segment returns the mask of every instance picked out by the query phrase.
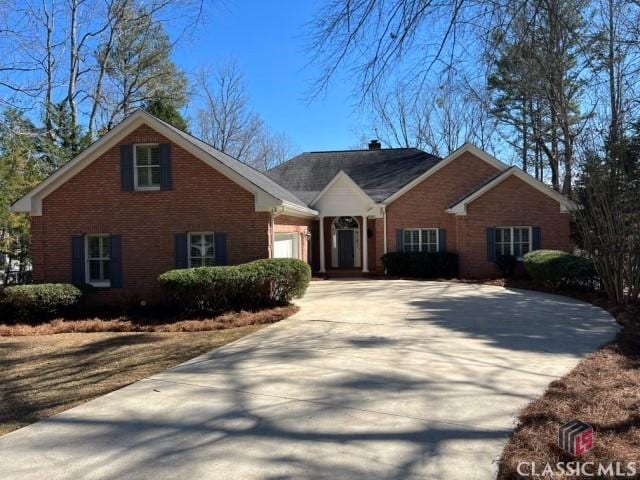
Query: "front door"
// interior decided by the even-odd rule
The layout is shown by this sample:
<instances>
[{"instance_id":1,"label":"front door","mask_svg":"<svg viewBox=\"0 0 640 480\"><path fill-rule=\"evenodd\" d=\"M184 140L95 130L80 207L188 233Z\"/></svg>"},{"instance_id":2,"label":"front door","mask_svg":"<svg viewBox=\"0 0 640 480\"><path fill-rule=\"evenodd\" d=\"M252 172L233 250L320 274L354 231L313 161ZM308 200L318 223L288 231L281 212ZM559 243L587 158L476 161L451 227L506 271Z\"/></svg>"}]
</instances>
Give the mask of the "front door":
<instances>
[{"instance_id":1,"label":"front door","mask_svg":"<svg viewBox=\"0 0 640 480\"><path fill-rule=\"evenodd\" d=\"M338 267L343 268L354 268L354 231L349 229L350 230L337 230L338 252Z\"/></svg>"}]
</instances>

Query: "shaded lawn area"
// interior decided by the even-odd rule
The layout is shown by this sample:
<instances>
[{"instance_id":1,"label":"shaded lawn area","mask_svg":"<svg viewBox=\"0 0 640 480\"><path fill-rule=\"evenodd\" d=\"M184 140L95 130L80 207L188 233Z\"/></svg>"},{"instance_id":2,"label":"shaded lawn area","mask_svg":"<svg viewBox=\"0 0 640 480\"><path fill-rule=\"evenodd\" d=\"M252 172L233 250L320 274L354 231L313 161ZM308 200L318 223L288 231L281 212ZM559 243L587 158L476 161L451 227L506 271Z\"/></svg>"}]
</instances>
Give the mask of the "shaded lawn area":
<instances>
[{"instance_id":1,"label":"shaded lawn area","mask_svg":"<svg viewBox=\"0 0 640 480\"><path fill-rule=\"evenodd\" d=\"M518 462L534 462L539 466L548 463L579 461L584 462L640 462L640 344L637 336L631 340L622 333L616 341L587 356L576 368L563 378L551 383L544 395L527 406L520 414L518 425L511 439L504 449L498 476L499 480L526 478L517 473ZM576 459L559 448L557 444L558 429L562 424L575 419L589 423L595 429L594 448ZM571 478L594 478L573 475Z\"/></svg>"},{"instance_id":2,"label":"shaded lawn area","mask_svg":"<svg viewBox=\"0 0 640 480\"><path fill-rule=\"evenodd\" d=\"M0 435L40 420L159 372L260 329L265 325L251 325L214 331L157 333L131 332L67 333L51 335L0 337Z\"/></svg>"}]
</instances>

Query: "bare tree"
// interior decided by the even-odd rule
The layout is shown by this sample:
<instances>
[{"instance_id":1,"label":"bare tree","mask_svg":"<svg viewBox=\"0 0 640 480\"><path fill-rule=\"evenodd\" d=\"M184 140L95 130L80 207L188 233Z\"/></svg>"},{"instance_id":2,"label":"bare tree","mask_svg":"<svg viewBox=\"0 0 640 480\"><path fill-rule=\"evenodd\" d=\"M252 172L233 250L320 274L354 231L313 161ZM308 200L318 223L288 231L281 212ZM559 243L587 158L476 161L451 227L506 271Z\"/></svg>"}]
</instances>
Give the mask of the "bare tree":
<instances>
[{"instance_id":1,"label":"bare tree","mask_svg":"<svg viewBox=\"0 0 640 480\"><path fill-rule=\"evenodd\" d=\"M75 130L81 127L87 131L90 139L114 117L112 109L119 109L122 103L114 97L114 90L104 83L115 65L106 59L114 60L112 51L123 34L123 21L130 27L146 22L152 24L147 30L157 32L159 27L171 22L174 39L165 45L167 55L200 21L205 3L199 0L0 0L0 98L0 102L38 111L47 132L53 132L52 115L54 107L66 111L70 118L69 125Z\"/></svg>"},{"instance_id":2,"label":"bare tree","mask_svg":"<svg viewBox=\"0 0 640 480\"><path fill-rule=\"evenodd\" d=\"M589 59L593 72L591 82L594 101L600 106L595 115L593 129L602 137L602 141L610 156L620 156L619 146L640 114L640 103L637 99L638 87L640 80L640 2L629 0L599 0L591 6L590 15L592 19L586 40L590 48Z\"/></svg>"},{"instance_id":3,"label":"bare tree","mask_svg":"<svg viewBox=\"0 0 640 480\"><path fill-rule=\"evenodd\" d=\"M216 148L239 159L246 159L262 128L262 121L258 114L250 109L243 78L235 62L231 62L212 68L203 68L198 71L195 77L195 84L203 99L203 107L197 111L197 125L196 129L200 137Z\"/></svg>"},{"instance_id":4,"label":"bare tree","mask_svg":"<svg viewBox=\"0 0 640 480\"><path fill-rule=\"evenodd\" d=\"M201 105L196 114L195 130L197 135L212 146L258 169L265 170L284 161L291 152L291 142L285 134L274 134L269 131L260 115L250 107L243 76L235 62L226 62L215 67L203 68L196 73L194 83L202 98Z\"/></svg>"},{"instance_id":5,"label":"bare tree","mask_svg":"<svg viewBox=\"0 0 640 480\"><path fill-rule=\"evenodd\" d=\"M357 81L357 90L362 99L384 85L385 80L397 73L400 62L410 57L410 77L413 83L423 84L437 63L450 67L456 55L456 48L465 30L482 21L480 17L490 15L494 8L484 8L481 1L456 0L449 2L437 2L418 0L329 0L313 20L310 47L314 55L314 60L322 66L322 73L314 87L314 92L318 93L325 89L340 67L351 67ZM433 27L437 24L439 28L435 36Z\"/></svg>"},{"instance_id":6,"label":"bare tree","mask_svg":"<svg viewBox=\"0 0 640 480\"><path fill-rule=\"evenodd\" d=\"M398 82L392 90L383 94L378 93L372 98L374 130L377 136L388 146L414 147L426 150L440 156L446 156L467 140L484 149L491 148L491 132L495 130L495 121L487 113L485 103L487 99L482 87L474 88L465 79L459 79L452 71L435 86L417 93L408 85Z\"/></svg>"},{"instance_id":7,"label":"bare tree","mask_svg":"<svg viewBox=\"0 0 640 480\"><path fill-rule=\"evenodd\" d=\"M287 134L283 132L277 133L270 133L267 129L259 138L258 143L253 160L250 163L259 170L265 171L283 163L293 156L293 145L291 140Z\"/></svg>"}]
</instances>

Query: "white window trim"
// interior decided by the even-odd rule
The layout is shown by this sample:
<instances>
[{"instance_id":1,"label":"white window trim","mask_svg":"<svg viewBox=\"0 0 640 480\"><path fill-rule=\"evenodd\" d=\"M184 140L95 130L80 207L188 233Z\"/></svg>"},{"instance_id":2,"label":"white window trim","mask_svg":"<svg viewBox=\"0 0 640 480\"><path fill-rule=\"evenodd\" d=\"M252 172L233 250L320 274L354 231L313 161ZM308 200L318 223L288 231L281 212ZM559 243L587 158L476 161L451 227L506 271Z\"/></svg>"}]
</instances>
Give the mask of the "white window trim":
<instances>
[{"instance_id":1,"label":"white window trim","mask_svg":"<svg viewBox=\"0 0 640 480\"><path fill-rule=\"evenodd\" d=\"M436 235L436 248L435 252L424 252L427 253L440 253L439 247L440 249L440 241L439 237L440 229L432 227L426 228L419 227L417 228L409 228L403 229L403 241L402 243L403 247L403 251L405 251L405 247L406 243L404 237L405 231L419 231L419 237L418 244L419 248L418 252L422 252L422 244L423 246L422 237L422 232L425 230L431 231L435 231Z\"/></svg>"},{"instance_id":2,"label":"white window trim","mask_svg":"<svg viewBox=\"0 0 640 480\"><path fill-rule=\"evenodd\" d=\"M194 268L192 264L191 245L191 240L193 235L210 235L213 237L213 241L214 255L213 254L214 266L215 264L215 256L216 252L215 243L215 233L212 231L198 231L194 232L188 232L188 268ZM204 266L202 265L197 265L195 268Z\"/></svg>"},{"instance_id":3,"label":"white window trim","mask_svg":"<svg viewBox=\"0 0 640 480\"><path fill-rule=\"evenodd\" d=\"M142 187L138 185L138 176L137 153L137 147L159 147L159 143L139 143L133 145L133 159L134 181L134 191L159 191L161 188L160 184L152 186L142 186Z\"/></svg>"},{"instance_id":4,"label":"white window trim","mask_svg":"<svg viewBox=\"0 0 640 480\"><path fill-rule=\"evenodd\" d=\"M98 288L111 287L111 280L103 281L90 281L89 254L89 237L98 237L109 238L112 236L109 234L100 234L88 234L84 236L84 252L85 274L85 283ZM92 260L107 260L111 261L110 254L109 257L92 258Z\"/></svg>"},{"instance_id":5,"label":"white window trim","mask_svg":"<svg viewBox=\"0 0 640 480\"><path fill-rule=\"evenodd\" d=\"M516 226L499 226L495 227L496 230L501 229L510 229L510 255L514 257L514 229L528 229L528 236L529 252L533 251L533 239L532 234L533 226L520 225L522 226L514 225ZM524 254L515 258L519 261L523 260ZM499 244L498 243L496 238L495 245ZM497 250L496 255L497 257Z\"/></svg>"}]
</instances>

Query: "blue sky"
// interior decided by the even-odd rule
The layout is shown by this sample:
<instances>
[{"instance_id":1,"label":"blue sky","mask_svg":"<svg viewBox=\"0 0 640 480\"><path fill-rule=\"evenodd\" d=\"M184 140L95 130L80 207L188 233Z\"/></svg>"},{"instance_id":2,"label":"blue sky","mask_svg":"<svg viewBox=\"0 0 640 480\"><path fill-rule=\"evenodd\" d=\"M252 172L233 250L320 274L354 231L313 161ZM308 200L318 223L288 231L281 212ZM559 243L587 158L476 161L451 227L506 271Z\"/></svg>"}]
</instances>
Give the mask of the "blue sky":
<instances>
[{"instance_id":1,"label":"blue sky","mask_svg":"<svg viewBox=\"0 0 640 480\"><path fill-rule=\"evenodd\" d=\"M234 59L244 74L251 105L274 131L285 131L293 141L295 151L341 149L350 148L357 144L365 122L356 112L350 84L344 75L333 82L324 97L308 102L308 95L312 81L317 78L318 68L309 64L311 55L306 49L307 39L304 34L314 14L314 2L306 1L280 0L276 2L236 0L222 4L218 3L209 11L207 20L190 39L179 47L174 58L180 67L190 73L200 66L206 64L212 65Z\"/></svg>"}]
</instances>

